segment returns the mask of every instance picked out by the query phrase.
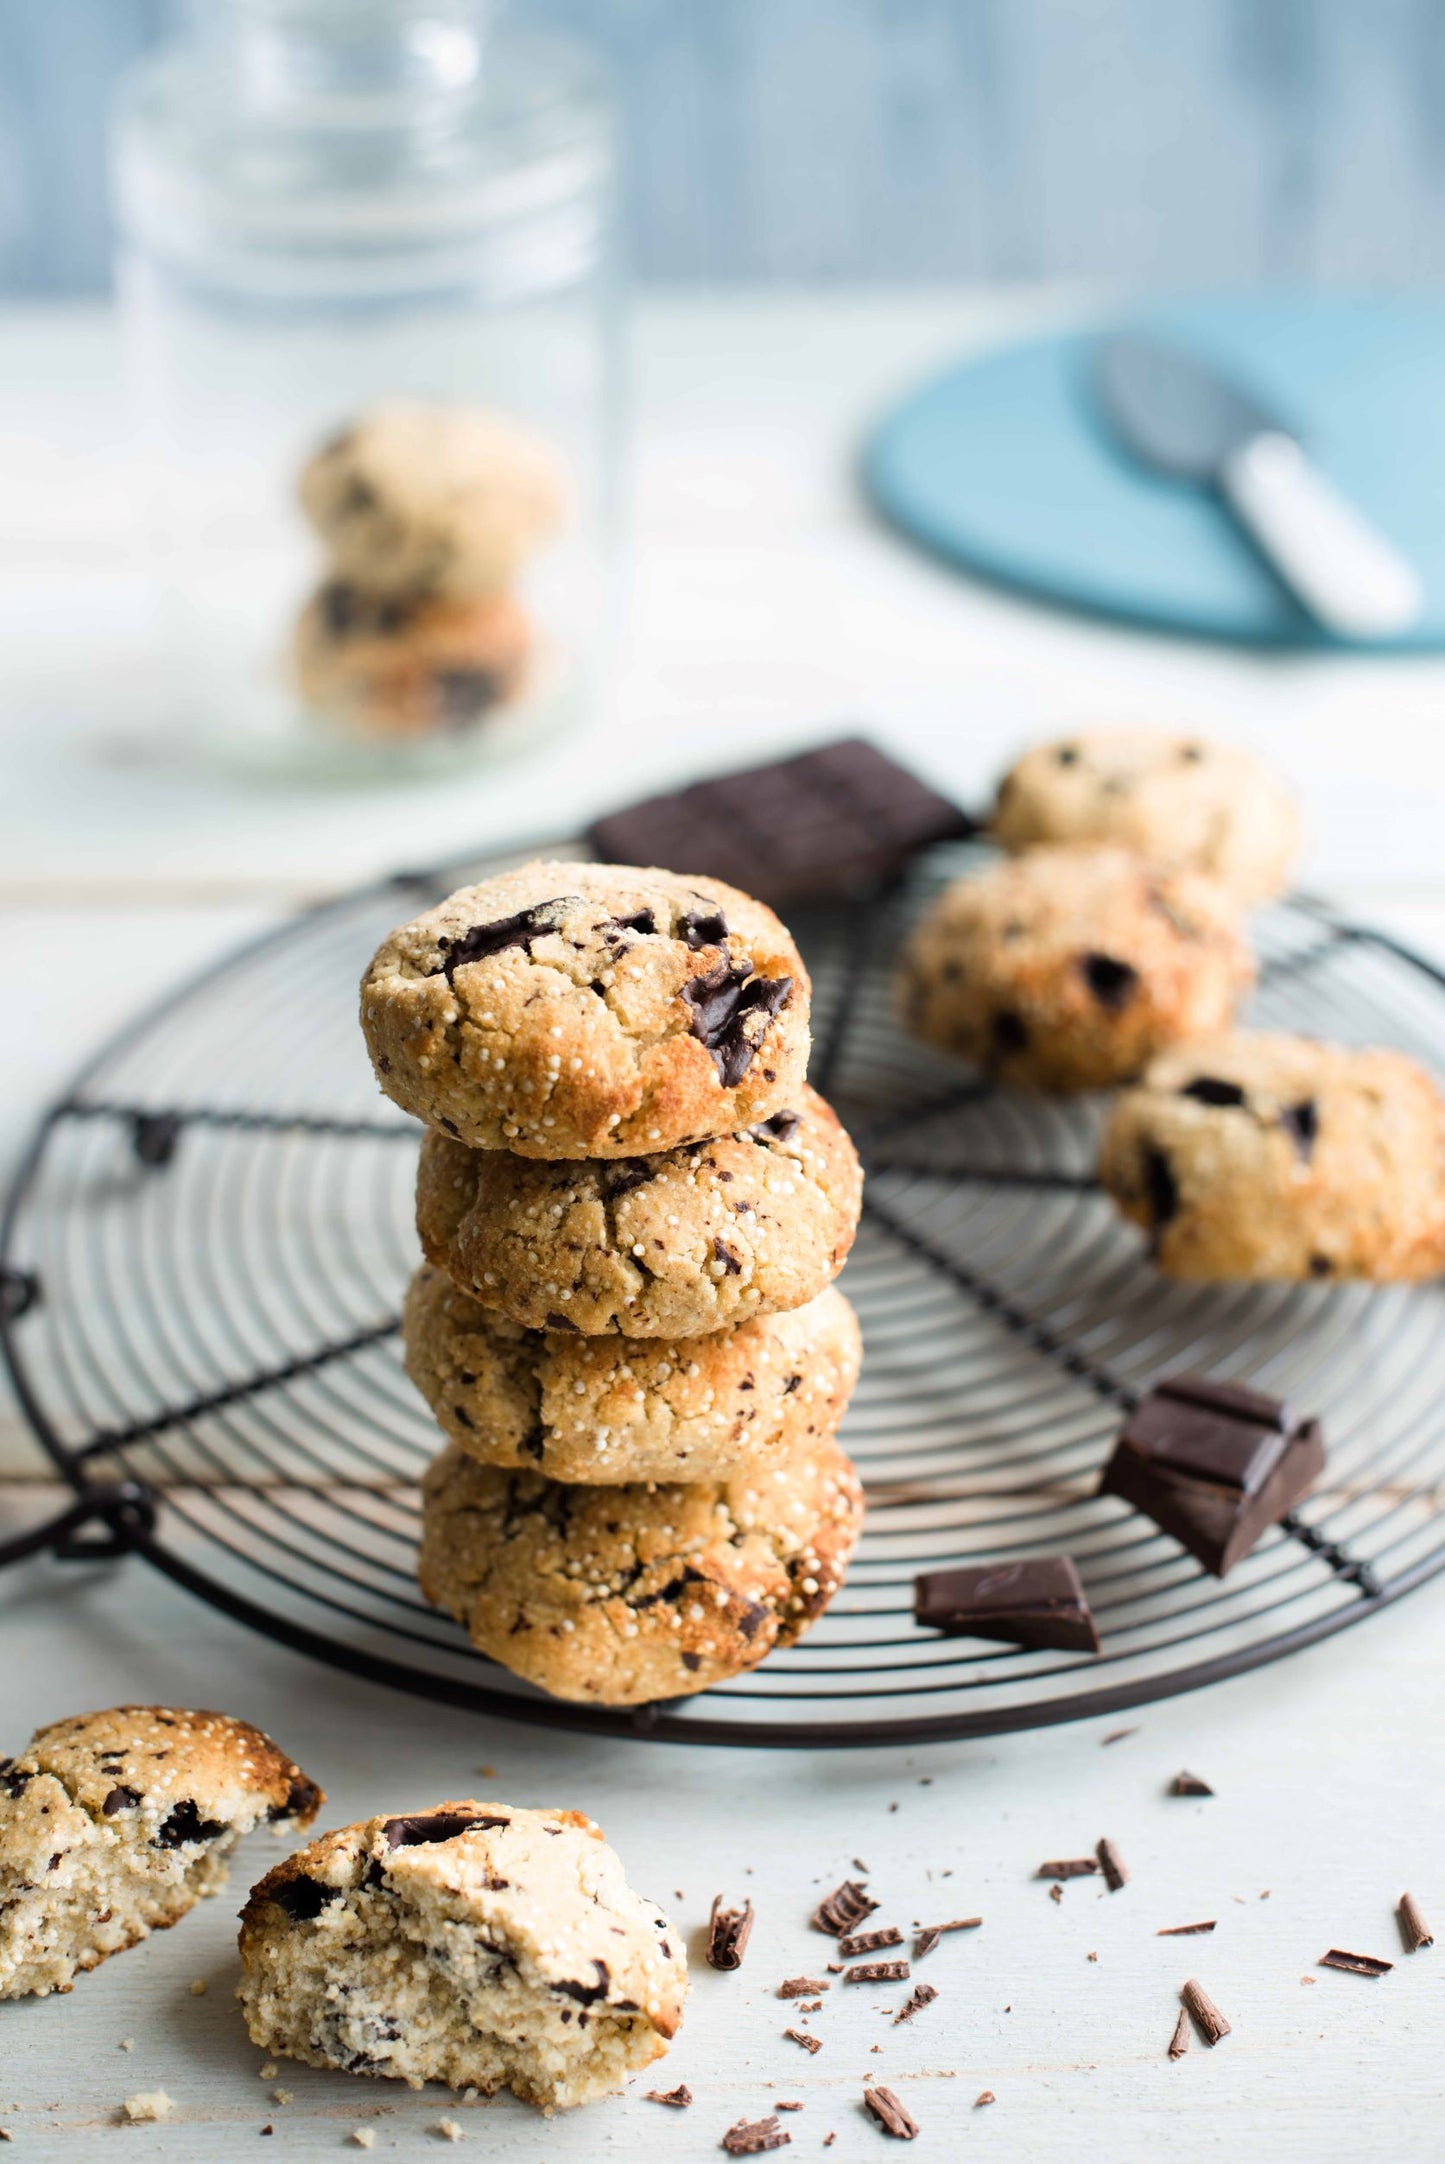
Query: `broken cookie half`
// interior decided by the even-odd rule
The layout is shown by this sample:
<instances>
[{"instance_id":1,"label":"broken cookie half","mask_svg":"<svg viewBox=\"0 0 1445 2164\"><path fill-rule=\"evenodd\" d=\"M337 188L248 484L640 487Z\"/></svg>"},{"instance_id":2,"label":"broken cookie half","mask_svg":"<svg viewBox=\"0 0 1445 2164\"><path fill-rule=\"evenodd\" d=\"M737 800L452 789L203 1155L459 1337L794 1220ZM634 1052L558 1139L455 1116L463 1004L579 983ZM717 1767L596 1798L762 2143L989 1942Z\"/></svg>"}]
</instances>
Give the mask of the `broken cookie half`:
<instances>
[{"instance_id":1,"label":"broken cookie half","mask_svg":"<svg viewBox=\"0 0 1445 2164\"><path fill-rule=\"evenodd\" d=\"M324 1799L322 1791L260 1730L222 1713L127 1706L66 1719L39 1730L19 1757L0 1760L0 1999L70 1991L75 1976L174 1922L226 1882L226 1856L259 1823L308 1827Z\"/></svg>"},{"instance_id":2,"label":"broken cookie half","mask_svg":"<svg viewBox=\"0 0 1445 2164\"><path fill-rule=\"evenodd\" d=\"M629 1889L618 1857L589 1818L574 1812L454 1800L414 1816L370 1819L322 1836L278 1865L254 1888L242 1914L240 1995L252 2040L261 2048L319 2066L492 2093L502 2088L545 2108L573 2106L619 2089L626 2074L660 2057L679 2026L687 1982L683 1942L659 1910Z\"/></svg>"}]
</instances>

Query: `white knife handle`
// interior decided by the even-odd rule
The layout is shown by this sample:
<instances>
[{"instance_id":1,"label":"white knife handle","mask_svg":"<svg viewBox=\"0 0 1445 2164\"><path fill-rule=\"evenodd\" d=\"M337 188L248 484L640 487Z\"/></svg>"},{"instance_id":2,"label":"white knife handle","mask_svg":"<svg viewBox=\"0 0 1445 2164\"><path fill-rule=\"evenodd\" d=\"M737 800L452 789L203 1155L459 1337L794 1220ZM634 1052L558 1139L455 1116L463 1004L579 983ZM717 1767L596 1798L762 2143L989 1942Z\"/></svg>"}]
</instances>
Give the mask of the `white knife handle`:
<instances>
[{"instance_id":1,"label":"white knife handle","mask_svg":"<svg viewBox=\"0 0 1445 2164\"><path fill-rule=\"evenodd\" d=\"M1402 632L1418 617L1424 600L1420 582L1411 565L1310 463L1298 443L1284 434L1266 431L1251 439L1224 464L1220 485L1229 504L1288 587L1324 628L1342 637L1358 640L1384 639Z\"/></svg>"}]
</instances>

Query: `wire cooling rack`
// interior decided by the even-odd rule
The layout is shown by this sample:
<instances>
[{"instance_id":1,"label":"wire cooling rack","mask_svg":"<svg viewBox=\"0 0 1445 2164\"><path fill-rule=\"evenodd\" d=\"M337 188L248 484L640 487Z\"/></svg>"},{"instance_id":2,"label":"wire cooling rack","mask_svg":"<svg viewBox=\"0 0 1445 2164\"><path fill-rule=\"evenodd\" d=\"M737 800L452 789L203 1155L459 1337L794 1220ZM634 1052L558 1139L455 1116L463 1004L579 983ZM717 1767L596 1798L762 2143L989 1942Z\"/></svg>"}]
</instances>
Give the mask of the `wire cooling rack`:
<instances>
[{"instance_id":1,"label":"wire cooling rack","mask_svg":"<svg viewBox=\"0 0 1445 2164\"><path fill-rule=\"evenodd\" d=\"M889 977L899 936L939 885L978 859L972 845L935 851L886 897L793 918L816 984L814 1077L852 1129L869 1170L863 1225L843 1281L865 1328L865 1372L843 1434L869 1488L868 1526L843 1593L804 1642L704 1696L628 1713L546 1699L477 1654L414 1584L418 1473L441 1439L400 1367L397 1307L417 1254L411 1208L417 1129L376 1095L356 1024L355 987L366 958L393 923L521 854L401 876L303 916L189 983L108 1045L43 1121L11 1197L3 1230L0 1334L25 1411L77 1502L10 1551L135 1552L257 1630L344 1668L449 1702L573 1728L700 1742L831 1745L983 1734L1120 1710L1267 1662L1363 1618L1445 1567L1445 1318L1440 1287L1173 1285L1155 1273L1092 1179L1098 1104L1041 1100L975 1079L906 1040L892 1014ZM1093 1489L1123 1412L1158 1374L1188 1368L1248 1381L1326 1419L1326 1482L1221 1583L1145 1520ZM1264 914L1255 1023L1401 1047L1445 1071L1445 976L1390 940L1300 900ZM1019 1651L920 1631L910 1617L916 1570L1040 1552L1074 1555L1103 1635L1102 1658Z\"/></svg>"}]
</instances>

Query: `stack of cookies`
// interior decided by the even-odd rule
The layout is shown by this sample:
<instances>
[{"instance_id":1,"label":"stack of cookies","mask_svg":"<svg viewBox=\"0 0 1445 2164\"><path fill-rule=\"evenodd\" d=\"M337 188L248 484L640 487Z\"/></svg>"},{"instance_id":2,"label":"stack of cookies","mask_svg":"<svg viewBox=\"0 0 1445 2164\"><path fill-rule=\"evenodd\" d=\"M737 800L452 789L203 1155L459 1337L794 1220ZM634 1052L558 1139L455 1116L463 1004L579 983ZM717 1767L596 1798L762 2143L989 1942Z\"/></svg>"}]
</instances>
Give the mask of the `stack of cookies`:
<instances>
[{"instance_id":1,"label":"stack of cookies","mask_svg":"<svg viewBox=\"0 0 1445 2164\"><path fill-rule=\"evenodd\" d=\"M810 983L795 945L772 911L729 886L650 869L538 862L455 894L387 939L362 982L362 1025L382 1090L424 1123L416 1214L425 1260L404 1311L407 1368L450 1440L424 1478L420 1583L488 1655L557 1696L612 1705L645 1703L706 1689L801 1635L834 1595L861 1525L861 1488L834 1436L857 1377L861 1349L853 1311L832 1283L852 1244L862 1196L858 1158L830 1107L807 1086Z\"/></svg>"},{"instance_id":2,"label":"stack of cookies","mask_svg":"<svg viewBox=\"0 0 1445 2164\"><path fill-rule=\"evenodd\" d=\"M301 504L328 554L329 572L301 614L294 640L294 674L306 703L352 733L371 739L413 739L466 732L519 695L535 647L531 620L514 589L527 560L558 528L564 492L558 461L542 438L509 418L458 408L397 403L377 408L320 448L303 468Z\"/></svg>"}]
</instances>

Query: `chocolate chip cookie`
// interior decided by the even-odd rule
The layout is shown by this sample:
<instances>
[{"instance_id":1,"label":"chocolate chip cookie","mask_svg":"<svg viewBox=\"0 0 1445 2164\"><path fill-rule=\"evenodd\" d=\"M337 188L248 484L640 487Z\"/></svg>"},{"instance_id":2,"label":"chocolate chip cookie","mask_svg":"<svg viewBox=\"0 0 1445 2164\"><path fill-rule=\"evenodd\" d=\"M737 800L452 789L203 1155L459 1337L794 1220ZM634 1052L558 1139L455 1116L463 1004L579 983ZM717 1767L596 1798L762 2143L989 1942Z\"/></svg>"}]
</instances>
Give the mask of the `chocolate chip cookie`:
<instances>
[{"instance_id":1,"label":"chocolate chip cookie","mask_svg":"<svg viewBox=\"0 0 1445 2164\"><path fill-rule=\"evenodd\" d=\"M829 1106L805 1085L794 1103L749 1131L622 1162L551 1162L469 1149L431 1131L424 1137L418 1169L417 1225L425 1257L483 1305L530 1329L665 1340L703 1336L751 1318L799 1307L815 1298L835 1277L851 1248L861 1204L861 1174L852 1144Z\"/></svg>"},{"instance_id":2,"label":"chocolate chip cookie","mask_svg":"<svg viewBox=\"0 0 1445 2164\"><path fill-rule=\"evenodd\" d=\"M918 926L904 955L900 985L905 1019L920 1037L1010 1081L1059 1092L1103 1087L1136 1077L1151 1057L1171 1044L1225 1028L1253 975L1253 963L1238 929L1236 906L1218 885L1198 874L1157 872L1120 848L1043 847L953 883Z\"/></svg>"},{"instance_id":3,"label":"chocolate chip cookie","mask_svg":"<svg viewBox=\"0 0 1445 2164\"><path fill-rule=\"evenodd\" d=\"M307 1827L324 1799L322 1791L258 1729L223 1714L158 1707L127 1706L59 1721L37 1732L20 1756L0 1760L0 1999L69 1992L77 1975L171 1924L226 1883L228 1857L242 1836L261 1824Z\"/></svg>"},{"instance_id":4,"label":"chocolate chip cookie","mask_svg":"<svg viewBox=\"0 0 1445 2164\"><path fill-rule=\"evenodd\" d=\"M1330 1045L1288 1035L1238 1033L1169 1053L1152 1063L1141 1085L1119 1097L1102 1139L1099 1174L1122 1211L1148 1231L1159 1268L1186 1279L1420 1279L1445 1270L1445 1105L1434 1079L1401 1053Z\"/></svg>"},{"instance_id":5,"label":"chocolate chip cookie","mask_svg":"<svg viewBox=\"0 0 1445 2164\"><path fill-rule=\"evenodd\" d=\"M413 1115L475 1148L553 1159L634 1157L750 1127L797 1102L809 1052L810 983L795 946L771 910L717 881L697 883L667 872L586 863L536 862L460 892L392 934L374 957L361 986L361 1024L382 1090Z\"/></svg>"},{"instance_id":6,"label":"chocolate chip cookie","mask_svg":"<svg viewBox=\"0 0 1445 2164\"><path fill-rule=\"evenodd\" d=\"M293 648L297 685L307 704L349 733L377 740L465 734L519 694L525 681L532 636L527 612L506 594L465 599L373 597L343 580L330 580L319 589L300 617Z\"/></svg>"},{"instance_id":7,"label":"chocolate chip cookie","mask_svg":"<svg viewBox=\"0 0 1445 2164\"><path fill-rule=\"evenodd\" d=\"M710 1478L761 1463L809 1438L834 1434L857 1379L862 1344L850 1304L832 1287L793 1312L758 1317L702 1338L634 1341L527 1329L479 1305L440 1271L424 1266L411 1281L402 1324L407 1370L446 1433L482 1464L539 1471L561 1481L603 1483Z\"/></svg>"},{"instance_id":8,"label":"chocolate chip cookie","mask_svg":"<svg viewBox=\"0 0 1445 2164\"><path fill-rule=\"evenodd\" d=\"M565 493L559 461L543 437L507 416L453 407L399 402L380 406L319 449L303 469L300 486L301 503L340 578L375 596L467 596L501 590L562 521Z\"/></svg>"},{"instance_id":9,"label":"chocolate chip cookie","mask_svg":"<svg viewBox=\"0 0 1445 2164\"><path fill-rule=\"evenodd\" d=\"M424 1595L463 1624L474 1646L558 1698L607 1705L639 1704L696 1692L757 1665L771 1649L799 1638L835 1596L862 1524L862 1492L849 1461L833 1441L815 1439L724 1481L582 1487L480 1465L454 1444L446 1446L425 1475L419 1575Z\"/></svg>"},{"instance_id":10,"label":"chocolate chip cookie","mask_svg":"<svg viewBox=\"0 0 1445 2164\"><path fill-rule=\"evenodd\" d=\"M592 1821L572 1810L532 1810L468 1799L447 1801L411 1815L372 1818L324 1835L271 1870L253 1889L241 1915L241 1999L251 2040L260 2048L320 2067L493 2094L503 2088L546 2110L577 2105L620 2089L626 2075L660 2057L679 2026L688 1982L683 1939L659 1910L628 1887L620 1860Z\"/></svg>"},{"instance_id":11,"label":"chocolate chip cookie","mask_svg":"<svg viewBox=\"0 0 1445 2164\"><path fill-rule=\"evenodd\" d=\"M1243 747L1146 729L1094 730L1031 750L1002 778L992 818L992 831L1004 847L1015 853L1048 843L1114 843L1167 868L1196 870L1212 877L1242 904L1253 905L1280 893L1288 882L1300 847L1300 816L1280 779Z\"/></svg>"}]
</instances>

